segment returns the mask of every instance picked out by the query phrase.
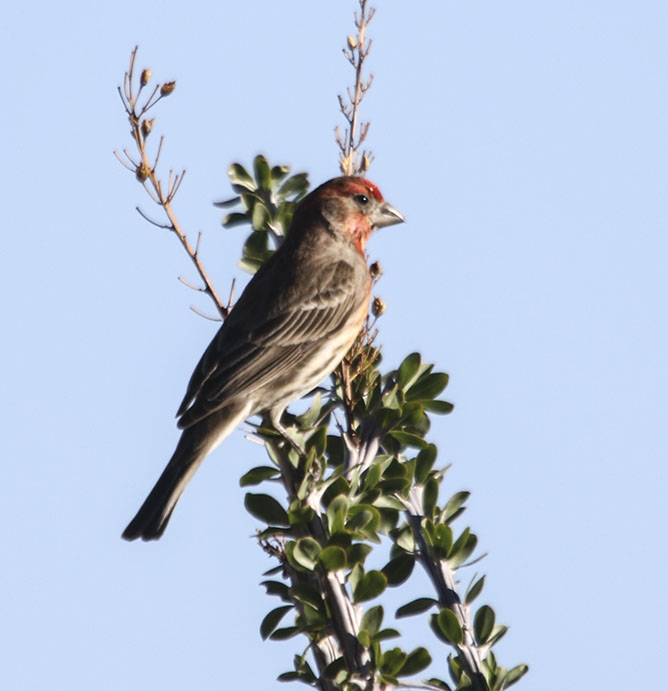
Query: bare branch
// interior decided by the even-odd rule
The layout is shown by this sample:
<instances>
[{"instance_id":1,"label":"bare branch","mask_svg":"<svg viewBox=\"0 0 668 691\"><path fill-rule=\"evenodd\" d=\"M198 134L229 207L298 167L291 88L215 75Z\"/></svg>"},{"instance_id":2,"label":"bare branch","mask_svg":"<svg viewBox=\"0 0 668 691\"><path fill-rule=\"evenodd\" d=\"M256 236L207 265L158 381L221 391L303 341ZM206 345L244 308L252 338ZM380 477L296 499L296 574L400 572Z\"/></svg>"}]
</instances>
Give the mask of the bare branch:
<instances>
[{"instance_id":1,"label":"bare branch","mask_svg":"<svg viewBox=\"0 0 668 691\"><path fill-rule=\"evenodd\" d=\"M160 137L152 164L146 146L147 138L153 123L152 119L142 130L142 119L146 112L174 90L176 84L172 81L156 85L146 100L142 103L138 102L151 77L151 72L147 69L143 70L139 78L139 87L135 96L135 69L138 46L131 52L129 68L124 76L123 89L119 87L118 91L131 127L131 134L140 160L135 161L126 148L123 152L129 163L125 162L118 154L114 154L125 167L132 171L141 183L152 200L162 208L167 218L168 223L162 224L153 220L137 207L138 211L142 217L153 225L173 232L195 265L204 286L200 291L206 293L213 301L221 318L226 318L231 308L229 303L224 305L200 261L198 253L201 233L194 249L176 218L171 204L183 181L185 170L176 175L170 171L166 195L163 183L158 175L157 170L164 144L164 136ZM208 319L212 318L191 307L194 312Z\"/></svg>"},{"instance_id":2,"label":"bare branch","mask_svg":"<svg viewBox=\"0 0 668 691\"><path fill-rule=\"evenodd\" d=\"M122 158L120 154L116 151L114 151L113 154L124 167L132 172L135 172L136 166L128 165Z\"/></svg>"},{"instance_id":3,"label":"bare branch","mask_svg":"<svg viewBox=\"0 0 668 691\"><path fill-rule=\"evenodd\" d=\"M171 225L163 224L153 220L148 215L144 213L138 205L136 210L142 218L153 225L159 228L168 230L172 229Z\"/></svg>"},{"instance_id":4,"label":"bare branch","mask_svg":"<svg viewBox=\"0 0 668 691\"><path fill-rule=\"evenodd\" d=\"M211 316L204 313L197 308L192 304L189 309L199 316L207 320L215 322L221 322L222 318L219 316ZM202 292L206 292L205 290Z\"/></svg>"},{"instance_id":5,"label":"bare branch","mask_svg":"<svg viewBox=\"0 0 668 691\"><path fill-rule=\"evenodd\" d=\"M205 288L197 286L190 282L188 280L181 276L177 277L177 279L183 284L188 287L197 292L202 292L202 293L206 292Z\"/></svg>"},{"instance_id":6,"label":"bare branch","mask_svg":"<svg viewBox=\"0 0 668 691\"><path fill-rule=\"evenodd\" d=\"M363 70L365 61L371 49L372 41L366 39L366 30L375 13L375 9L367 7L368 0L359 0L360 12L354 14L357 32L355 36L348 36L347 47L343 51L345 57L355 69L355 86L347 88L348 104L341 95L338 96L339 108L349 126L346 131L343 139L337 127L336 132L336 142L339 149L339 163L342 173L346 175L359 175L365 173L373 159L369 153L360 151L362 142L366 137L369 127L369 123L359 123L359 107L372 82L373 74L365 80Z\"/></svg>"}]
</instances>

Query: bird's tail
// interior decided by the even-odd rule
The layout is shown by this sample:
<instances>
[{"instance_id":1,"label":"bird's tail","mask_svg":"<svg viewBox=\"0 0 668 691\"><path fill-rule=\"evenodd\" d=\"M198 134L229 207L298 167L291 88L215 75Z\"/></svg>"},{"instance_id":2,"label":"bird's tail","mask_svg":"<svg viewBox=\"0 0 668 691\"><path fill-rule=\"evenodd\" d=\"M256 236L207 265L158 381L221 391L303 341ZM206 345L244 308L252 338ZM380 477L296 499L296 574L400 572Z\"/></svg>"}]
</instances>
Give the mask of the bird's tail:
<instances>
[{"instance_id":1,"label":"bird's tail","mask_svg":"<svg viewBox=\"0 0 668 691\"><path fill-rule=\"evenodd\" d=\"M206 456L236 428L250 413L248 404L232 403L183 431L173 455L150 493L135 516L123 532L122 537L130 541L140 538L145 541L158 539L162 536L177 502L188 483Z\"/></svg>"}]
</instances>

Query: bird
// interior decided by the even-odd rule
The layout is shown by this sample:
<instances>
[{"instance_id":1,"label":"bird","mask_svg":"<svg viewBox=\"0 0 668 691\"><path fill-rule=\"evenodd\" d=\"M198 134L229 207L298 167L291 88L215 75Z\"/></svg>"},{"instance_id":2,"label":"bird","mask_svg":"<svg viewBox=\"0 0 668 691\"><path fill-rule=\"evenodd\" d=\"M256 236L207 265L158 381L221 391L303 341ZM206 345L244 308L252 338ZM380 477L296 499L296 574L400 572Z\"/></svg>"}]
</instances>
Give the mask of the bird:
<instances>
[{"instance_id":1,"label":"bird","mask_svg":"<svg viewBox=\"0 0 668 691\"><path fill-rule=\"evenodd\" d=\"M377 186L363 177L345 176L330 179L303 198L294 211L292 222L282 244L253 276L196 365L177 413L177 425L182 431L174 453L140 509L121 535L125 540L156 540L162 536L180 496L206 456L246 419L256 414L267 415L276 430L286 435L280 419L286 407L318 386L339 365L360 331L370 309L371 281L365 250L367 241L375 229L404 222L404 216L385 201Z\"/></svg>"}]
</instances>

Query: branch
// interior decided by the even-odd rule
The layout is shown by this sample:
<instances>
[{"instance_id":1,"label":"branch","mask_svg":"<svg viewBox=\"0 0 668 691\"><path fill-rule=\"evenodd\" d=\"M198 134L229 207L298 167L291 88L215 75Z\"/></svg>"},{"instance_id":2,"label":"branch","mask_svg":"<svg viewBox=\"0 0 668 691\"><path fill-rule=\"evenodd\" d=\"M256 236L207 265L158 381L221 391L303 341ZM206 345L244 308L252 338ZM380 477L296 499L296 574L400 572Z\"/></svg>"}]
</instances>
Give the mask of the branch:
<instances>
[{"instance_id":1,"label":"branch","mask_svg":"<svg viewBox=\"0 0 668 691\"><path fill-rule=\"evenodd\" d=\"M359 0L360 13L355 15L356 34L347 36L347 48L343 50L345 57L355 70L355 83L353 88L347 88L348 104L341 95L338 96L339 108L347 124L343 137L338 127L335 128L335 137L339 152L339 161L341 172L345 175L365 175L373 159L372 153L360 149L367 135L369 123L359 123L359 108L365 94L370 87L373 79L373 74L365 81L364 74L364 63L370 52L372 41L366 39L366 30L375 13L375 8L367 8L367 0Z\"/></svg>"},{"instance_id":2,"label":"branch","mask_svg":"<svg viewBox=\"0 0 668 691\"><path fill-rule=\"evenodd\" d=\"M157 84L146 100L140 103L140 96L152 77L150 69L143 69L139 78L139 87L135 93L135 66L138 46L131 53L129 68L124 77L123 88L118 87L118 91L130 124L132 137L139 155L139 161L135 162L126 149L124 152L127 162L115 151L116 156L125 167L134 172L137 179L144 187L149 196L165 213L168 223L162 224L151 219L137 207L137 210L143 218L157 227L169 230L175 234L196 268L204 285L202 291L212 299L221 318L225 320L230 310L230 304L225 305L219 297L200 260L198 251L200 236L194 249L173 212L172 202L185 176L185 171L177 174L170 170L166 193L162 181L157 172L157 168L164 143L164 137L160 138L155 157L151 164L147 150L147 140L153 128L154 119L145 119L145 114L161 100L171 94L175 87L175 81Z\"/></svg>"},{"instance_id":3,"label":"branch","mask_svg":"<svg viewBox=\"0 0 668 691\"><path fill-rule=\"evenodd\" d=\"M476 691L488 691L488 686L482 671L482 662L480 651L474 640L469 606L461 601L456 589L455 573L445 559L438 559L432 552L428 545L423 532L421 522L424 516L423 497L423 487L413 486L405 503L409 521L419 551L418 560L426 571L437 593L440 606L451 610L457 618L463 633L463 643L454 645L471 680L471 690Z\"/></svg>"}]
</instances>

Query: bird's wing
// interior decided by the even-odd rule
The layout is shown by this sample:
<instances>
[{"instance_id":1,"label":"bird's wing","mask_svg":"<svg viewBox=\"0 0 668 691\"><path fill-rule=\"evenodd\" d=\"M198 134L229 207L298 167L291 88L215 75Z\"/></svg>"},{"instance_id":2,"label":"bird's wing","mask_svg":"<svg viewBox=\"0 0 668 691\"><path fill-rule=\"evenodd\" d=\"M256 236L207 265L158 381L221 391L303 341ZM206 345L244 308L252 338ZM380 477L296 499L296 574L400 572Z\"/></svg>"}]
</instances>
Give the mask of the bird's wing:
<instances>
[{"instance_id":1,"label":"bird's wing","mask_svg":"<svg viewBox=\"0 0 668 691\"><path fill-rule=\"evenodd\" d=\"M188 427L224 405L230 399L248 395L280 377L290 367L306 361L311 353L359 313L368 297L367 284L360 284L359 272L346 261L341 261L321 267L306 278L301 277L298 289L290 285L278 295L266 298L267 289L271 290L271 281L266 273L262 277L259 272L248 285L238 303L205 352L193 374L185 397L177 414L181 417L178 427Z\"/></svg>"}]
</instances>

